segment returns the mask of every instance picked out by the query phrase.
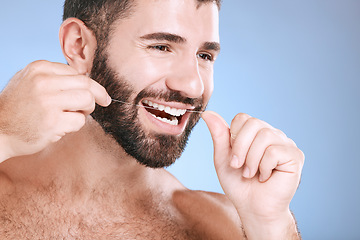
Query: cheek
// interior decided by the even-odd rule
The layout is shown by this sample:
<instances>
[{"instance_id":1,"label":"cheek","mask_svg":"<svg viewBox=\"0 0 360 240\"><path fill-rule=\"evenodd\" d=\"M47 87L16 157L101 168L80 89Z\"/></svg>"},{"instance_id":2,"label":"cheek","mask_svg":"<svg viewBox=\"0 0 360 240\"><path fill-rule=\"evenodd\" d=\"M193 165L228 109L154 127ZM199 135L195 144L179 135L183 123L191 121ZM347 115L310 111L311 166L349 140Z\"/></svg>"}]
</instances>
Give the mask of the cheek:
<instances>
[{"instance_id":1,"label":"cheek","mask_svg":"<svg viewBox=\"0 0 360 240\"><path fill-rule=\"evenodd\" d=\"M165 86L165 82L164 80L168 74L171 67L172 62L167 60L161 59L157 59L146 56L132 60L126 62L127 67L124 68L124 74L133 82L131 83L138 92L149 86L158 87L160 88Z\"/></svg>"}]
</instances>

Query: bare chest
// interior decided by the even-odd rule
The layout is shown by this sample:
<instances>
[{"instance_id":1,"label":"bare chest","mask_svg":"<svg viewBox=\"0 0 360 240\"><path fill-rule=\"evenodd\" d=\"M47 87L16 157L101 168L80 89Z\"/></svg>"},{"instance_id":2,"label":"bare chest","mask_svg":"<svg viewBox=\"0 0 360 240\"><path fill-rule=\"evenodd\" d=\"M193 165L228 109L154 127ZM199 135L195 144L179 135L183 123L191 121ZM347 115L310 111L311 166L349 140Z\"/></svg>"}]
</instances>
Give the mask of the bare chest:
<instances>
[{"instance_id":1,"label":"bare chest","mask_svg":"<svg viewBox=\"0 0 360 240\"><path fill-rule=\"evenodd\" d=\"M109 240L116 239L140 239L144 240L151 239L202 239L194 230L180 219L175 217L168 213L154 209L134 214L128 211L124 211L121 206L97 205L86 205L74 207L69 207L69 205L61 202L41 199L23 198L10 201L10 199L2 199L0 205L0 238L4 239L105 239Z\"/></svg>"}]
</instances>

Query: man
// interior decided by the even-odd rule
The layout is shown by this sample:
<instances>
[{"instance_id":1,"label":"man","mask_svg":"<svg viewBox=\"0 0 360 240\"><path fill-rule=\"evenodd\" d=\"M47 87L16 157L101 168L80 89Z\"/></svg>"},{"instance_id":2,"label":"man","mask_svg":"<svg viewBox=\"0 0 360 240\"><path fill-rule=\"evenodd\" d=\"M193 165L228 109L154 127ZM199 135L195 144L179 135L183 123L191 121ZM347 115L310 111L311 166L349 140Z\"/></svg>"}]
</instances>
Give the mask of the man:
<instances>
[{"instance_id":1,"label":"man","mask_svg":"<svg viewBox=\"0 0 360 240\"><path fill-rule=\"evenodd\" d=\"M295 222L289 209L289 204L298 186L304 159L303 154L285 134L264 122L241 113L236 116L229 127L216 112L203 112L213 90L213 64L220 50L218 24L219 2L212 0L128 0L108 1L66 0L64 7L64 21L60 29L60 44L69 65L39 61L30 64L14 76L0 96L0 130L1 212L0 235L5 239L299 239ZM170 165L181 155L191 130L201 116L207 124L213 138L215 167L225 195L189 190L162 168Z\"/></svg>"}]
</instances>

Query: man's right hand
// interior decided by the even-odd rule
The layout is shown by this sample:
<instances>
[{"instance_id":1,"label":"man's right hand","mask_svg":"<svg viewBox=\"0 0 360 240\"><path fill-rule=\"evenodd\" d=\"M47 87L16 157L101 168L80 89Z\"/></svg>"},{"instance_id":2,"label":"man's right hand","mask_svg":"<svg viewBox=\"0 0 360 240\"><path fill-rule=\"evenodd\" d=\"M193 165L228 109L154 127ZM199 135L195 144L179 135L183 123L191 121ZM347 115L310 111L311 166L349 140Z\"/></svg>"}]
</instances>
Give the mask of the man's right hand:
<instances>
[{"instance_id":1,"label":"man's right hand","mask_svg":"<svg viewBox=\"0 0 360 240\"><path fill-rule=\"evenodd\" d=\"M53 63L46 61L37 61L30 64L14 76L0 95L0 162L13 157L37 153L53 142L59 141L65 134L78 131L84 126L87 114L88 115L95 110L95 103L105 107L111 103L111 99L104 88L92 79L84 75L80 75L75 69L67 65L59 63Z\"/></svg>"}]
</instances>

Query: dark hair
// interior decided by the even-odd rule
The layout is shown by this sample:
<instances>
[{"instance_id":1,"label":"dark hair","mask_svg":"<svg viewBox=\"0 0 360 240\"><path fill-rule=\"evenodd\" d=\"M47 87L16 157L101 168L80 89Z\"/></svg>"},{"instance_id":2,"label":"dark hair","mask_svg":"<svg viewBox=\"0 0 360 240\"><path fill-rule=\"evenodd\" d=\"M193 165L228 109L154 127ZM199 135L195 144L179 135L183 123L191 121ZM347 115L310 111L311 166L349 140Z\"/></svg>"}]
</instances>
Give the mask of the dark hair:
<instances>
[{"instance_id":1,"label":"dark hair","mask_svg":"<svg viewBox=\"0 0 360 240\"><path fill-rule=\"evenodd\" d=\"M106 44L113 24L117 19L122 19L127 17L131 15L131 10L134 0L65 0L64 7L63 22L67 19L72 17L80 19L91 30L92 30L97 40L98 44Z\"/></svg>"},{"instance_id":2,"label":"dark hair","mask_svg":"<svg viewBox=\"0 0 360 240\"><path fill-rule=\"evenodd\" d=\"M123 19L130 16L133 8L135 4L135 0L65 0L64 9L63 20L72 17L82 20L89 29L92 30L97 40L98 44L106 44L109 36L111 32L112 28L114 22L119 19ZM216 3L219 9L221 5L221 0L197 0L198 4L211 3Z\"/></svg>"}]
</instances>

